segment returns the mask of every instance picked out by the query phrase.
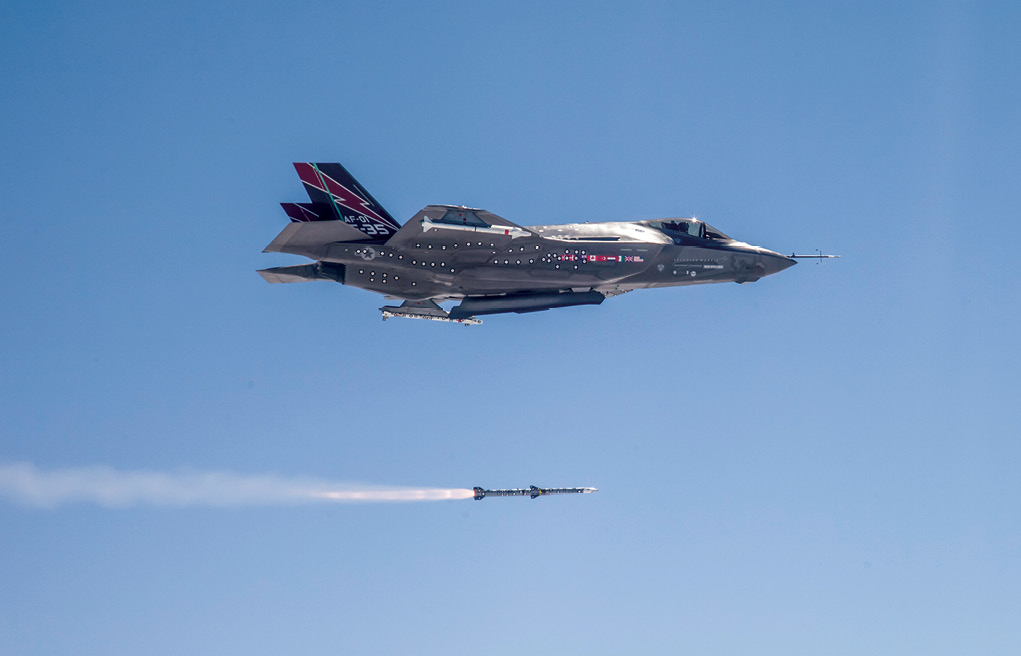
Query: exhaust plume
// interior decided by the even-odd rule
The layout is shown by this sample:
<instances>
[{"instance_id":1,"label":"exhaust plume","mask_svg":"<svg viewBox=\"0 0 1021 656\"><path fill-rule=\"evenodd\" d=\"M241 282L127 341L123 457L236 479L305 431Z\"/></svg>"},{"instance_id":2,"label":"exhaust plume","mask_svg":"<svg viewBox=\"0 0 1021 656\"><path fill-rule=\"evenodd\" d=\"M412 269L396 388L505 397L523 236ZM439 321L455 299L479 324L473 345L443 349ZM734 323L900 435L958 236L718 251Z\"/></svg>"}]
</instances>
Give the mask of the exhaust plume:
<instances>
[{"instance_id":1,"label":"exhaust plume","mask_svg":"<svg viewBox=\"0 0 1021 656\"><path fill-rule=\"evenodd\" d=\"M473 490L450 488L417 488L367 485L326 481L322 479L183 470L172 472L120 471L104 466L97 466L42 470L29 463L0 463L0 497L32 508L52 508L73 503L90 503L113 508L144 506L179 507L227 507L306 504L328 502L341 503L429 501L473 498Z\"/></svg>"}]
</instances>

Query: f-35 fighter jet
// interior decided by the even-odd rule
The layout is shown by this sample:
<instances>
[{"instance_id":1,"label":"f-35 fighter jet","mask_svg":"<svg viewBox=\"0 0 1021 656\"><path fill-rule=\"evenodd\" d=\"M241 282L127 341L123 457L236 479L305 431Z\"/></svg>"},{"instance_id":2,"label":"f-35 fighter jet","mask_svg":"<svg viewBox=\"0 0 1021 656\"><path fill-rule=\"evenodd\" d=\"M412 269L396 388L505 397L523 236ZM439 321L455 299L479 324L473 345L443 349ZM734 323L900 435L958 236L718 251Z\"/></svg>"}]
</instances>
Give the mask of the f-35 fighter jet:
<instances>
[{"instance_id":1,"label":"f-35 fighter jet","mask_svg":"<svg viewBox=\"0 0 1021 656\"><path fill-rule=\"evenodd\" d=\"M384 317L403 317L474 324L478 315L533 312L560 307L601 304L605 299L637 289L724 282L750 283L794 265L796 256L787 256L733 239L707 223L691 218L533 226L521 226L482 209L447 205L428 205L402 226L338 163L295 163L295 168L312 202L281 204L292 222L264 250L307 256L315 263L270 268L258 271L270 283L328 280L372 291L403 304L380 307ZM455 300L461 302L447 311L438 303Z\"/></svg>"}]
</instances>

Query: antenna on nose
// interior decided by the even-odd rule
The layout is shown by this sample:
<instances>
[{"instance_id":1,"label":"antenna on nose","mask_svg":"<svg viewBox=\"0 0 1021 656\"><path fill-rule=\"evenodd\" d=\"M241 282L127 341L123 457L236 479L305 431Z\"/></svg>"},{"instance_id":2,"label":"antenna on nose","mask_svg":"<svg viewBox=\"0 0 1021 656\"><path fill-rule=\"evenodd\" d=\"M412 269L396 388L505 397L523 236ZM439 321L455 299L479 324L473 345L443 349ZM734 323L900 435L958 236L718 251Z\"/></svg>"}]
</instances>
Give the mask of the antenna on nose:
<instances>
[{"instance_id":1,"label":"antenna on nose","mask_svg":"<svg viewBox=\"0 0 1021 656\"><path fill-rule=\"evenodd\" d=\"M814 254L794 254L792 253L789 257L793 259L819 259L840 258L840 255L827 254L823 254L820 249L816 249L818 253Z\"/></svg>"}]
</instances>

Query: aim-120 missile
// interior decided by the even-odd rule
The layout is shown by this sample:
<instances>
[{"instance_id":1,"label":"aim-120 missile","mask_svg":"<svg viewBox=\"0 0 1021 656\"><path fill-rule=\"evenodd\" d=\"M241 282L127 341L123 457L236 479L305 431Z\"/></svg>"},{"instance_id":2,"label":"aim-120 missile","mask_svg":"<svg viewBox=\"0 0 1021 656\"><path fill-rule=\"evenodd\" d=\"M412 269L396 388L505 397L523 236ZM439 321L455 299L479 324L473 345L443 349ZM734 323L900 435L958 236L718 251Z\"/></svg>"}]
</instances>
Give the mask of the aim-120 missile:
<instances>
[{"instance_id":1,"label":"aim-120 missile","mask_svg":"<svg viewBox=\"0 0 1021 656\"><path fill-rule=\"evenodd\" d=\"M489 490L478 487L473 487L475 500L480 500L488 496L529 496L533 499L543 495L582 493L589 493L596 492L598 488L590 487L550 488L542 488L532 485L527 488L515 489L499 489Z\"/></svg>"}]
</instances>

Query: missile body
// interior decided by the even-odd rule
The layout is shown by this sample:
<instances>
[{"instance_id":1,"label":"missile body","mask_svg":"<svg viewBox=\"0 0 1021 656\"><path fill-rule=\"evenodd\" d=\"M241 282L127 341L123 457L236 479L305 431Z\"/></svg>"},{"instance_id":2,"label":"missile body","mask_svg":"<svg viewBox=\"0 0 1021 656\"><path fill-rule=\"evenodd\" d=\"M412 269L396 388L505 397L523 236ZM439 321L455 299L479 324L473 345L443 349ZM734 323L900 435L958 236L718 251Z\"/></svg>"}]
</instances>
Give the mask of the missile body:
<instances>
[{"instance_id":1,"label":"missile body","mask_svg":"<svg viewBox=\"0 0 1021 656\"><path fill-rule=\"evenodd\" d=\"M499 489L489 490L478 487L473 487L475 500L480 500L488 496L529 496L533 499L543 495L586 493L596 492L598 488L588 487L554 488L541 488L533 485L527 488L513 489Z\"/></svg>"}]
</instances>

